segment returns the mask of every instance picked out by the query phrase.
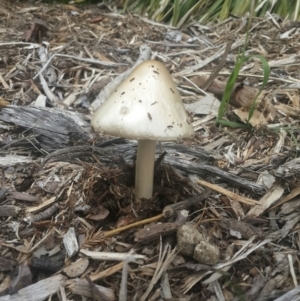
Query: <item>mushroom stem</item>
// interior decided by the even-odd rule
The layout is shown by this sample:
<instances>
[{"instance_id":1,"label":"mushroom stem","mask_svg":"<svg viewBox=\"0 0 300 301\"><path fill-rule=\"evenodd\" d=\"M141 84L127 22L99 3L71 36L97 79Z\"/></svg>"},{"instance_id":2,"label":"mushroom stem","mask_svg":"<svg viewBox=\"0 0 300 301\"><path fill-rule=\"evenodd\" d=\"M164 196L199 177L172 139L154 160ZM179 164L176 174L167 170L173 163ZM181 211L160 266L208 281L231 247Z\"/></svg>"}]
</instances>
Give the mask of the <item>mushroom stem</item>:
<instances>
[{"instance_id":1,"label":"mushroom stem","mask_svg":"<svg viewBox=\"0 0 300 301\"><path fill-rule=\"evenodd\" d=\"M137 199L145 198L148 199L152 197L153 191L154 166L155 157L156 140L138 140L137 156L136 163L135 186L135 195Z\"/></svg>"}]
</instances>

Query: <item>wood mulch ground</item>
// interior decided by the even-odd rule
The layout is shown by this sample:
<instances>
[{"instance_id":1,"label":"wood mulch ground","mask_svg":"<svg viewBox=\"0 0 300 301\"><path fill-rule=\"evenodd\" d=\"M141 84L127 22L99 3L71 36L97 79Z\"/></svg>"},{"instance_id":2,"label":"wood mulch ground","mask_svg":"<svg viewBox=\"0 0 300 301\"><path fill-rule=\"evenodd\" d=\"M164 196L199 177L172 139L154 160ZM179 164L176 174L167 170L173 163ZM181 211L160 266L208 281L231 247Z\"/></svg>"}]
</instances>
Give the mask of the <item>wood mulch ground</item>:
<instances>
[{"instance_id":1,"label":"wood mulch ground","mask_svg":"<svg viewBox=\"0 0 300 301\"><path fill-rule=\"evenodd\" d=\"M275 16L252 20L246 55L260 55L266 58L271 69L269 80L257 100L256 109L247 129L246 122L252 103L263 81L263 68L259 58L252 58L243 65L223 119L244 125L238 128L216 125L219 105L229 76L244 45L247 29L246 19L232 19L205 26L192 21L179 30L135 15L121 14L113 5L83 6L48 4L31 1L2 1L0 5L0 159L1 173L0 206L0 301L13 300L212 300L300 300L300 264L298 256L300 245L300 198L299 119L300 113L299 22L284 21ZM149 58L164 62L177 85L187 109L193 118L195 137L179 142L158 143L153 196L151 200L136 201L134 197L134 165L137 142L95 133L90 126L90 117L122 79L127 77L132 67Z\"/></svg>"}]
</instances>

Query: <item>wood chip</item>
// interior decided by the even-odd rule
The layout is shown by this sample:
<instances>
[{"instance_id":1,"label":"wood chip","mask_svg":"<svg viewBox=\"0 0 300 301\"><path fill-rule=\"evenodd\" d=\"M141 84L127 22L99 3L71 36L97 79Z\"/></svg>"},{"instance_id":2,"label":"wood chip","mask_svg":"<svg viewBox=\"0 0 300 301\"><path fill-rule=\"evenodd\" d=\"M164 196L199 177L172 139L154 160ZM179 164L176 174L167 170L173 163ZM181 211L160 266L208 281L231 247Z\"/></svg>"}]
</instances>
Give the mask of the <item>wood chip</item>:
<instances>
[{"instance_id":1,"label":"wood chip","mask_svg":"<svg viewBox=\"0 0 300 301\"><path fill-rule=\"evenodd\" d=\"M247 216L253 216L257 217L259 216L273 204L283 195L284 191L284 186L283 188L281 184L275 184L260 200L258 205L250 209L250 210L247 214Z\"/></svg>"},{"instance_id":2,"label":"wood chip","mask_svg":"<svg viewBox=\"0 0 300 301\"><path fill-rule=\"evenodd\" d=\"M73 278L81 276L87 268L89 264L89 260L86 258L80 258L75 262L63 269L63 271L68 277Z\"/></svg>"},{"instance_id":3,"label":"wood chip","mask_svg":"<svg viewBox=\"0 0 300 301\"><path fill-rule=\"evenodd\" d=\"M66 250L69 257L73 257L78 251L79 249L77 240L75 232L75 230L72 226L63 237L63 242Z\"/></svg>"},{"instance_id":4,"label":"wood chip","mask_svg":"<svg viewBox=\"0 0 300 301\"><path fill-rule=\"evenodd\" d=\"M60 274L57 275L53 276L52 276L38 282L32 285L26 287L20 290L15 294L11 295L8 295L0 297L0 301L41 301L47 299L50 295L55 294L56 294L60 286L64 286L65 285L66 277Z\"/></svg>"}]
</instances>

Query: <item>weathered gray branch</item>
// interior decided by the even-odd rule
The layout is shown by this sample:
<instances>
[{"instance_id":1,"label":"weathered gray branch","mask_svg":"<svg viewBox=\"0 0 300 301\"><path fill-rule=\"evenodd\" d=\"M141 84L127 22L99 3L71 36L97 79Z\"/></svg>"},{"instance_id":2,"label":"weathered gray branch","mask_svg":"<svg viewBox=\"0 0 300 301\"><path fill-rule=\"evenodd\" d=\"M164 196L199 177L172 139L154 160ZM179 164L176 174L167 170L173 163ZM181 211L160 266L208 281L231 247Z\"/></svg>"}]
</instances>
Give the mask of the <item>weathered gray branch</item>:
<instances>
[{"instance_id":1,"label":"weathered gray branch","mask_svg":"<svg viewBox=\"0 0 300 301\"><path fill-rule=\"evenodd\" d=\"M88 144L89 139L92 137L90 125L84 121L84 117L71 111L61 110L57 108L44 108L9 106L0 111L0 120L16 124L29 130L36 135L35 139L39 142L41 148L51 153L44 159L44 163L51 161L67 161L80 159L84 161L89 161L95 155L99 157L103 163L118 165L118 158L121 157L127 162L132 163L135 161L136 151L136 142L125 140L124 143L116 144L118 140L114 139L115 143L99 142L93 146ZM182 145L168 142L158 144L157 151L166 151L167 155L164 158L164 162L188 174L193 174L204 175L209 174L220 178L224 181L251 191L257 194L265 194L265 186L247 180L241 177L212 166L208 162L213 160L213 155L202 149L195 149Z\"/></svg>"},{"instance_id":2,"label":"weathered gray branch","mask_svg":"<svg viewBox=\"0 0 300 301\"><path fill-rule=\"evenodd\" d=\"M55 108L43 108L31 107L9 106L1 110L0 115L0 120L20 126L25 128L35 135L35 139L40 143L40 147L48 152L50 152L76 144L82 143L83 144L89 140L90 125L84 121L83 117L79 117L76 113Z\"/></svg>"}]
</instances>

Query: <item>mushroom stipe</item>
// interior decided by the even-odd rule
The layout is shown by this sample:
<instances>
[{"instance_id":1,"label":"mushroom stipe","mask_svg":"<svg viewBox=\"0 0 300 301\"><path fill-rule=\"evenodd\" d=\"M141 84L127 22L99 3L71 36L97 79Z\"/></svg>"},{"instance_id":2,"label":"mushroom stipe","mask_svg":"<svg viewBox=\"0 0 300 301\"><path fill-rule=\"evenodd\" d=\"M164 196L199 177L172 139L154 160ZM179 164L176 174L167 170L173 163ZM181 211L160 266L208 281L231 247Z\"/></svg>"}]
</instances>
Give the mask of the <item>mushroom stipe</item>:
<instances>
[{"instance_id":1,"label":"mushroom stipe","mask_svg":"<svg viewBox=\"0 0 300 301\"><path fill-rule=\"evenodd\" d=\"M135 196L139 199L144 198L148 199L152 197L153 191L153 183L156 141L172 141L187 138L193 136L194 131L182 101L181 97L171 76L165 66L160 62L154 60L150 60L142 63L136 67L133 71L110 96L97 111L92 119L92 125L96 131L105 133L114 136L137 140L138 142L136 165L135 186Z\"/></svg>"}]
</instances>

